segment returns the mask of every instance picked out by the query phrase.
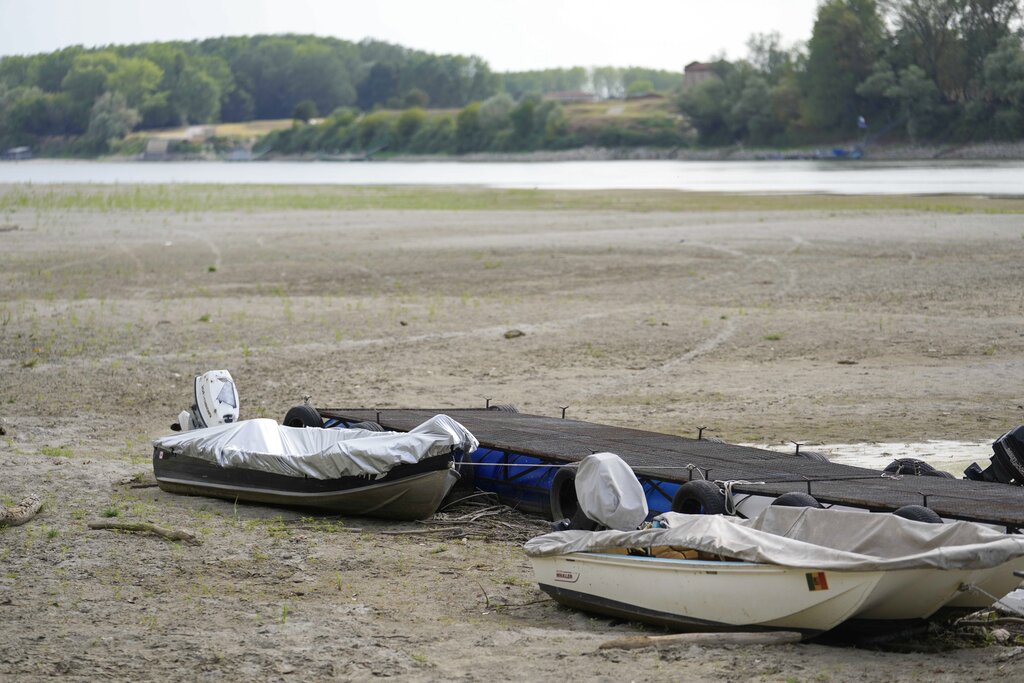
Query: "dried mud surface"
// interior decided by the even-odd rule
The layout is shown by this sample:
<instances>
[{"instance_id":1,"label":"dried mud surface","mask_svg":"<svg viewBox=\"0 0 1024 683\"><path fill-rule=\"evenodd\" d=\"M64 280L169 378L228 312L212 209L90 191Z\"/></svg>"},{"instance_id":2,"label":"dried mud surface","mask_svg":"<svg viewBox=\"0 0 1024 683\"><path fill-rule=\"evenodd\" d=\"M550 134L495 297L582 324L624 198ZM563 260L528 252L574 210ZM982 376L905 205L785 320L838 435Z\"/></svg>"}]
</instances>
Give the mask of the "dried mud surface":
<instances>
[{"instance_id":1,"label":"dried mud surface","mask_svg":"<svg viewBox=\"0 0 1024 683\"><path fill-rule=\"evenodd\" d=\"M542 680L988 681L1024 679L1024 648L999 646L904 654L826 645L621 651L596 649L603 641L647 630L559 608L537 590L517 540L467 525L464 540L435 535L384 536L379 531L423 527L354 518L303 520L301 512L169 494L143 484L151 477L150 444L189 402L193 374L228 367L238 383L244 416L280 417L307 394L317 406L473 407L490 398L533 413L556 415L562 405L576 418L690 435L699 425L732 442L990 439L1021 420L1019 377L1024 376L1024 224L1019 217L898 212L675 213L482 211L216 212L11 210L0 225L0 503L8 505L35 491L45 498L44 512L24 526L0 530L0 679L220 680L242 676L259 680ZM171 543L155 537L87 530L89 520L150 521L199 533L201 546Z\"/></svg>"}]
</instances>

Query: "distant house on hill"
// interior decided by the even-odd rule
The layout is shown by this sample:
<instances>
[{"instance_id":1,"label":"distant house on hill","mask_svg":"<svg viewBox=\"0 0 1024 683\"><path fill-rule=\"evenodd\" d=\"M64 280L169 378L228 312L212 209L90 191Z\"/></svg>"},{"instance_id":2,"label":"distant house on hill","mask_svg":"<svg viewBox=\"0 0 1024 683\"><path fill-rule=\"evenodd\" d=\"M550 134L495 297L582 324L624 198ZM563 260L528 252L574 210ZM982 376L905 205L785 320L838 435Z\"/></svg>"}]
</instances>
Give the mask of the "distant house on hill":
<instances>
[{"instance_id":1,"label":"distant house on hill","mask_svg":"<svg viewBox=\"0 0 1024 683\"><path fill-rule=\"evenodd\" d=\"M26 146L9 148L0 155L0 159L7 160L25 160L32 159L31 149Z\"/></svg>"},{"instance_id":2,"label":"distant house on hill","mask_svg":"<svg viewBox=\"0 0 1024 683\"><path fill-rule=\"evenodd\" d=\"M557 91L543 94L543 99L564 103L593 102L598 100L597 94L582 91Z\"/></svg>"},{"instance_id":3,"label":"distant house on hill","mask_svg":"<svg viewBox=\"0 0 1024 683\"><path fill-rule=\"evenodd\" d=\"M686 65L684 69L684 78L683 85L684 89L688 89L707 81L713 78L717 78L717 74L714 71L712 64L698 62L694 61Z\"/></svg>"},{"instance_id":4,"label":"distant house on hill","mask_svg":"<svg viewBox=\"0 0 1024 683\"><path fill-rule=\"evenodd\" d=\"M170 140L163 138L155 138L147 141L146 147L143 155L143 159L149 161L160 161L168 159L168 151Z\"/></svg>"}]
</instances>

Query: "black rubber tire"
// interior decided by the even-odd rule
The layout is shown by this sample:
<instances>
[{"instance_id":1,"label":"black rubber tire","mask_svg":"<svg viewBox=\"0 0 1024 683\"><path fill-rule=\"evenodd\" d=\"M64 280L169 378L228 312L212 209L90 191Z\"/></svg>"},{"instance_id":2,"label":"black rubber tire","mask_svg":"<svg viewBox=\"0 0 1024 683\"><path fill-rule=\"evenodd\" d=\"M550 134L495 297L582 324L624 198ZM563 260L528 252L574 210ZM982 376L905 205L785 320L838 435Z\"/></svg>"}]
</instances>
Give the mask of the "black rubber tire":
<instances>
[{"instance_id":1,"label":"black rubber tire","mask_svg":"<svg viewBox=\"0 0 1024 683\"><path fill-rule=\"evenodd\" d=\"M495 404L488 406L488 410L500 412L518 413L520 412L517 407L513 404Z\"/></svg>"},{"instance_id":2,"label":"black rubber tire","mask_svg":"<svg viewBox=\"0 0 1024 683\"><path fill-rule=\"evenodd\" d=\"M799 456L808 460L816 462L828 463L829 461L827 457L823 454L815 451L800 451Z\"/></svg>"},{"instance_id":3,"label":"black rubber tire","mask_svg":"<svg viewBox=\"0 0 1024 683\"><path fill-rule=\"evenodd\" d=\"M777 497L771 504L774 506L801 507L824 508L814 497L802 492L787 492Z\"/></svg>"},{"instance_id":4,"label":"black rubber tire","mask_svg":"<svg viewBox=\"0 0 1024 683\"><path fill-rule=\"evenodd\" d=\"M576 496L575 485L576 467L561 467L556 473L553 479L550 491L550 507L551 519L555 521L567 518L572 519L579 510L579 504Z\"/></svg>"},{"instance_id":5,"label":"black rubber tire","mask_svg":"<svg viewBox=\"0 0 1024 683\"><path fill-rule=\"evenodd\" d=\"M943 521L937 513L929 508L919 505L907 505L899 508L893 512L894 515L914 521L937 524L943 523Z\"/></svg>"},{"instance_id":6,"label":"black rubber tire","mask_svg":"<svg viewBox=\"0 0 1024 683\"><path fill-rule=\"evenodd\" d=\"M368 431L379 432L387 431L378 423L371 421L364 421L349 425L349 428L356 429L363 429Z\"/></svg>"},{"instance_id":7,"label":"black rubber tire","mask_svg":"<svg viewBox=\"0 0 1024 683\"><path fill-rule=\"evenodd\" d=\"M317 410L308 405L303 404L297 405L288 410L282 424L289 427L308 427L323 428L323 421Z\"/></svg>"},{"instance_id":8,"label":"black rubber tire","mask_svg":"<svg viewBox=\"0 0 1024 683\"><path fill-rule=\"evenodd\" d=\"M594 531L604 528L600 524L588 518L581 509L577 509L576 514L571 518L570 522L569 529L573 530Z\"/></svg>"},{"instance_id":9,"label":"black rubber tire","mask_svg":"<svg viewBox=\"0 0 1024 683\"><path fill-rule=\"evenodd\" d=\"M892 474L919 476L927 476L954 479L956 478L950 473L938 470L931 465L923 461L912 458L900 458L894 460L884 468L884 472Z\"/></svg>"},{"instance_id":10,"label":"black rubber tire","mask_svg":"<svg viewBox=\"0 0 1024 683\"><path fill-rule=\"evenodd\" d=\"M726 509L724 496L720 488L712 482L704 480L695 480L682 484L672 499L671 511L689 514L726 514Z\"/></svg>"}]
</instances>

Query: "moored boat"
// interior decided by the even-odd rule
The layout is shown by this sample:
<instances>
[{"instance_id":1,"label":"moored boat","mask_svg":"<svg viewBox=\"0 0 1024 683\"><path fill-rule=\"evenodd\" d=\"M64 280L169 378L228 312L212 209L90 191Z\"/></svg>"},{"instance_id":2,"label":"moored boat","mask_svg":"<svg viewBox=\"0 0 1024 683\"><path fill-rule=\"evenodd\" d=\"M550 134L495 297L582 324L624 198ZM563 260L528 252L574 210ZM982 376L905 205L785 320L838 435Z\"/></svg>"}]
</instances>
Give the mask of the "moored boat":
<instances>
[{"instance_id":1,"label":"moored boat","mask_svg":"<svg viewBox=\"0 0 1024 683\"><path fill-rule=\"evenodd\" d=\"M1014 586L1013 571L1024 568L1024 539L963 522L935 526L894 516L809 508L771 507L753 521L719 515L686 515L670 512L655 519L669 527L634 531L560 531L533 539L525 545L541 589L563 604L585 610L688 630L783 629L815 635L852 619L896 621L926 619L963 594L984 585ZM823 537L835 538L835 542L820 542Z\"/></svg>"},{"instance_id":2,"label":"moored boat","mask_svg":"<svg viewBox=\"0 0 1024 683\"><path fill-rule=\"evenodd\" d=\"M328 429L287 427L268 419L245 420L154 439L153 467L157 483L165 491L245 501L319 508L341 513L397 519L421 519L431 516L459 478L454 464L478 446L475 437L459 423L445 415L438 415L405 433L371 431L362 429Z\"/></svg>"},{"instance_id":3,"label":"moored boat","mask_svg":"<svg viewBox=\"0 0 1024 683\"><path fill-rule=\"evenodd\" d=\"M781 629L799 631L811 637L850 620L901 621L927 619L944 607L957 608L969 604L990 604L1016 587L1014 572L1024 569L1024 537L968 522L932 524L892 515L809 507L769 506L751 520L720 514L666 513L655 517L652 528L636 529L646 512L642 488L625 465L610 454L598 454L582 460L576 482L581 508L589 520L613 530L591 531L572 527L532 539L525 546L541 589L563 604L590 611L687 630ZM592 494L603 481L611 493L603 496Z\"/></svg>"}]
</instances>

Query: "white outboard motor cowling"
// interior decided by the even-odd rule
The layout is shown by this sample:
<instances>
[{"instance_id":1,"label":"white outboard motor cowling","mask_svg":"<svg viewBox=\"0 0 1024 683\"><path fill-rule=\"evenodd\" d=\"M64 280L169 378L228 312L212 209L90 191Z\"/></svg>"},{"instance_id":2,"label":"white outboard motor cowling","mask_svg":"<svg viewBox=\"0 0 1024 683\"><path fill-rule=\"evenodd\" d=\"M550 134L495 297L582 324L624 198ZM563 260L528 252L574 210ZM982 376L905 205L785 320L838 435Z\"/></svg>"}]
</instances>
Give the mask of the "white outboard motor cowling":
<instances>
[{"instance_id":1,"label":"white outboard motor cowling","mask_svg":"<svg viewBox=\"0 0 1024 683\"><path fill-rule=\"evenodd\" d=\"M580 462L575 479L575 491L580 508L586 517L611 529L627 531L636 529L646 518L649 512L644 490L631 467L617 455L607 452L588 455Z\"/></svg>"},{"instance_id":2,"label":"white outboard motor cowling","mask_svg":"<svg viewBox=\"0 0 1024 683\"><path fill-rule=\"evenodd\" d=\"M239 415L239 401L236 386L230 373L226 370L213 370L197 376L194 381L194 402L191 409L180 413L178 423L183 432L237 422Z\"/></svg>"}]
</instances>

